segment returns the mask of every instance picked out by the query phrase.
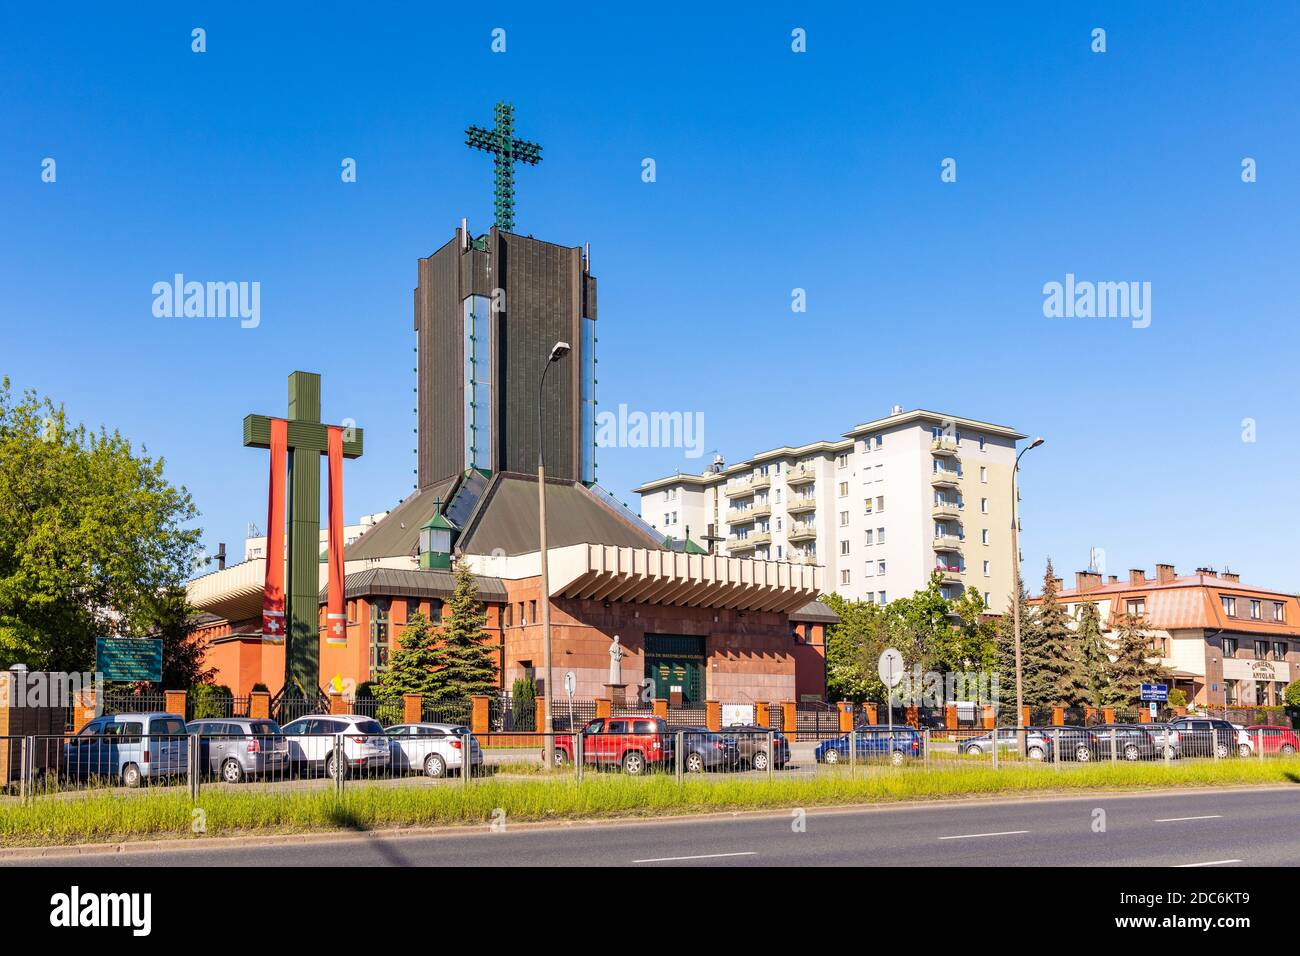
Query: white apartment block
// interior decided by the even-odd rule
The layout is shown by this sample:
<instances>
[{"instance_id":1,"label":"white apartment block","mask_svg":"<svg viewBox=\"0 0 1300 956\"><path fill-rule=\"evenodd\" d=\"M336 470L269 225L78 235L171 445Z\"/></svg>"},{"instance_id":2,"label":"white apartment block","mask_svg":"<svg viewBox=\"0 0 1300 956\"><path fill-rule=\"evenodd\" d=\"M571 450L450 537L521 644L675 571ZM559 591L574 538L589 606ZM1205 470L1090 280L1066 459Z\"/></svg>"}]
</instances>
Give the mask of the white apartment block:
<instances>
[{"instance_id":1,"label":"white apartment block","mask_svg":"<svg viewBox=\"0 0 1300 956\"><path fill-rule=\"evenodd\" d=\"M974 586L994 613L1007 610L1013 587L1011 538L1012 480L1017 441L1026 437L1009 427L923 410L904 411L897 406L888 417L856 426L837 440L776 448L727 467L719 458L704 474L676 474L638 486L643 520L667 535L702 542L711 526L717 538L714 550L727 555L824 566L827 586L846 598L885 603L924 588L936 567L944 573L944 592L953 597Z\"/></svg>"}]
</instances>

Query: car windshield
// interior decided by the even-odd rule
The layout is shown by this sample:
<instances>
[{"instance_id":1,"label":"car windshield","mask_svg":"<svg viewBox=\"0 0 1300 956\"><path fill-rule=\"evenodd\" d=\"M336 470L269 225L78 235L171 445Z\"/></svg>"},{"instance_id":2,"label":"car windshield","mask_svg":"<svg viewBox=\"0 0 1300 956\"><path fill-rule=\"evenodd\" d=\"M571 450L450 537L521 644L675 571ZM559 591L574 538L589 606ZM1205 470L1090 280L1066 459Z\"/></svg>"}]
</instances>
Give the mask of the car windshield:
<instances>
[{"instance_id":1,"label":"car windshield","mask_svg":"<svg viewBox=\"0 0 1300 956\"><path fill-rule=\"evenodd\" d=\"M363 720L357 722L355 726L358 733L371 734L384 734L382 726L376 720Z\"/></svg>"}]
</instances>

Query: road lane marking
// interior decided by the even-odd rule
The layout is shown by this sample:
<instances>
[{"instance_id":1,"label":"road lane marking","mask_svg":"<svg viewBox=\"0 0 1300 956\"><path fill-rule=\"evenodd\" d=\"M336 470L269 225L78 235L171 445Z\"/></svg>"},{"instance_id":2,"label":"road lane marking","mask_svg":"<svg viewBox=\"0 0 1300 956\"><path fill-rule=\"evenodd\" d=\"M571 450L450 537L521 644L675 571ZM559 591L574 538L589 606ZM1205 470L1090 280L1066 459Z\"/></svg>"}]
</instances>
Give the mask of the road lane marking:
<instances>
[{"instance_id":1,"label":"road lane marking","mask_svg":"<svg viewBox=\"0 0 1300 956\"><path fill-rule=\"evenodd\" d=\"M1210 861L1198 863L1194 863L1175 865L1175 868L1191 868L1213 866L1236 863L1242 863L1241 859L1228 859L1226 860Z\"/></svg>"},{"instance_id":2,"label":"road lane marking","mask_svg":"<svg viewBox=\"0 0 1300 956\"><path fill-rule=\"evenodd\" d=\"M1028 833L1028 830L1014 830L1010 831L1004 831L959 835L954 835L939 837L940 840L950 840L1013 835Z\"/></svg>"},{"instance_id":3,"label":"road lane marking","mask_svg":"<svg viewBox=\"0 0 1300 956\"><path fill-rule=\"evenodd\" d=\"M1161 823L1189 821L1211 819L1222 818L1222 814L1216 814L1212 815L1190 816L1183 817L1157 819L1153 822Z\"/></svg>"},{"instance_id":4,"label":"road lane marking","mask_svg":"<svg viewBox=\"0 0 1300 956\"><path fill-rule=\"evenodd\" d=\"M739 852L708 854L658 858L653 858L633 860L632 863L649 863L683 861L720 858L748 856L757 855L757 851L744 851Z\"/></svg>"}]
</instances>

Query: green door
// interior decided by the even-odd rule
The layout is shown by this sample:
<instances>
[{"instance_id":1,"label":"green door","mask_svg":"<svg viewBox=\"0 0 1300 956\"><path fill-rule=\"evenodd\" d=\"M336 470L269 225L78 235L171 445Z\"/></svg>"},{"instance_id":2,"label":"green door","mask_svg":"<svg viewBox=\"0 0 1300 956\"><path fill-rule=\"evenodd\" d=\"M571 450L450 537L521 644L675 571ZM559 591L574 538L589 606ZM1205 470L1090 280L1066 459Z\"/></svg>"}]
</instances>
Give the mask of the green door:
<instances>
[{"instance_id":1,"label":"green door","mask_svg":"<svg viewBox=\"0 0 1300 956\"><path fill-rule=\"evenodd\" d=\"M645 676L650 683L653 698L671 699L672 689L681 687L684 706L697 706L704 698L703 675L703 662L697 659L681 658L647 658Z\"/></svg>"}]
</instances>

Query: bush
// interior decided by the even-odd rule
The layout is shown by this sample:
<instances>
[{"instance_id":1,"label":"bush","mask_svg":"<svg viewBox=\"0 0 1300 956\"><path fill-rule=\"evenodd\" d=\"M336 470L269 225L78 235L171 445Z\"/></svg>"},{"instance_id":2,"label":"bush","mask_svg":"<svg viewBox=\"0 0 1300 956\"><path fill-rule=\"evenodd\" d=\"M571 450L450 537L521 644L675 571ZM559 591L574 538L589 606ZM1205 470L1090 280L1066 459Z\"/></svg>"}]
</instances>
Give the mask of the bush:
<instances>
[{"instance_id":1,"label":"bush","mask_svg":"<svg viewBox=\"0 0 1300 956\"><path fill-rule=\"evenodd\" d=\"M219 718L230 716L233 695L229 687L223 685L201 684L191 688L189 694L192 704L191 710L193 715L192 719Z\"/></svg>"},{"instance_id":2,"label":"bush","mask_svg":"<svg viewBox=\"0 0 1300 956\"><path fill-rule=\"evenodd\" d=\"M526 701L530 701L536 698L537 694L537 688L534 680L526 677L516 678L513 683L511 695L514 702Z\"/></svg>"},{"instance_id":3,"label":"bush","mask_svg":"<svg viewBox=\"0 0 1300 956\"><path fill-rule=\"evenodd\" d=\"M1176 688L1168 691L1168 706L1173 707L1186 707L1188 702L1186 692Z\"/></svg>"},{"instance_id":4,"label":"bush","mask_svg":"<svg viewBox=\"0 0 1300 956\"><path fill-rule=\"evenodd\" d=\"M1284 691L1284 698L1287 708L1300 709L1300 680L1296 680L1289 684Z\"/></svg>"}]
</instances>

